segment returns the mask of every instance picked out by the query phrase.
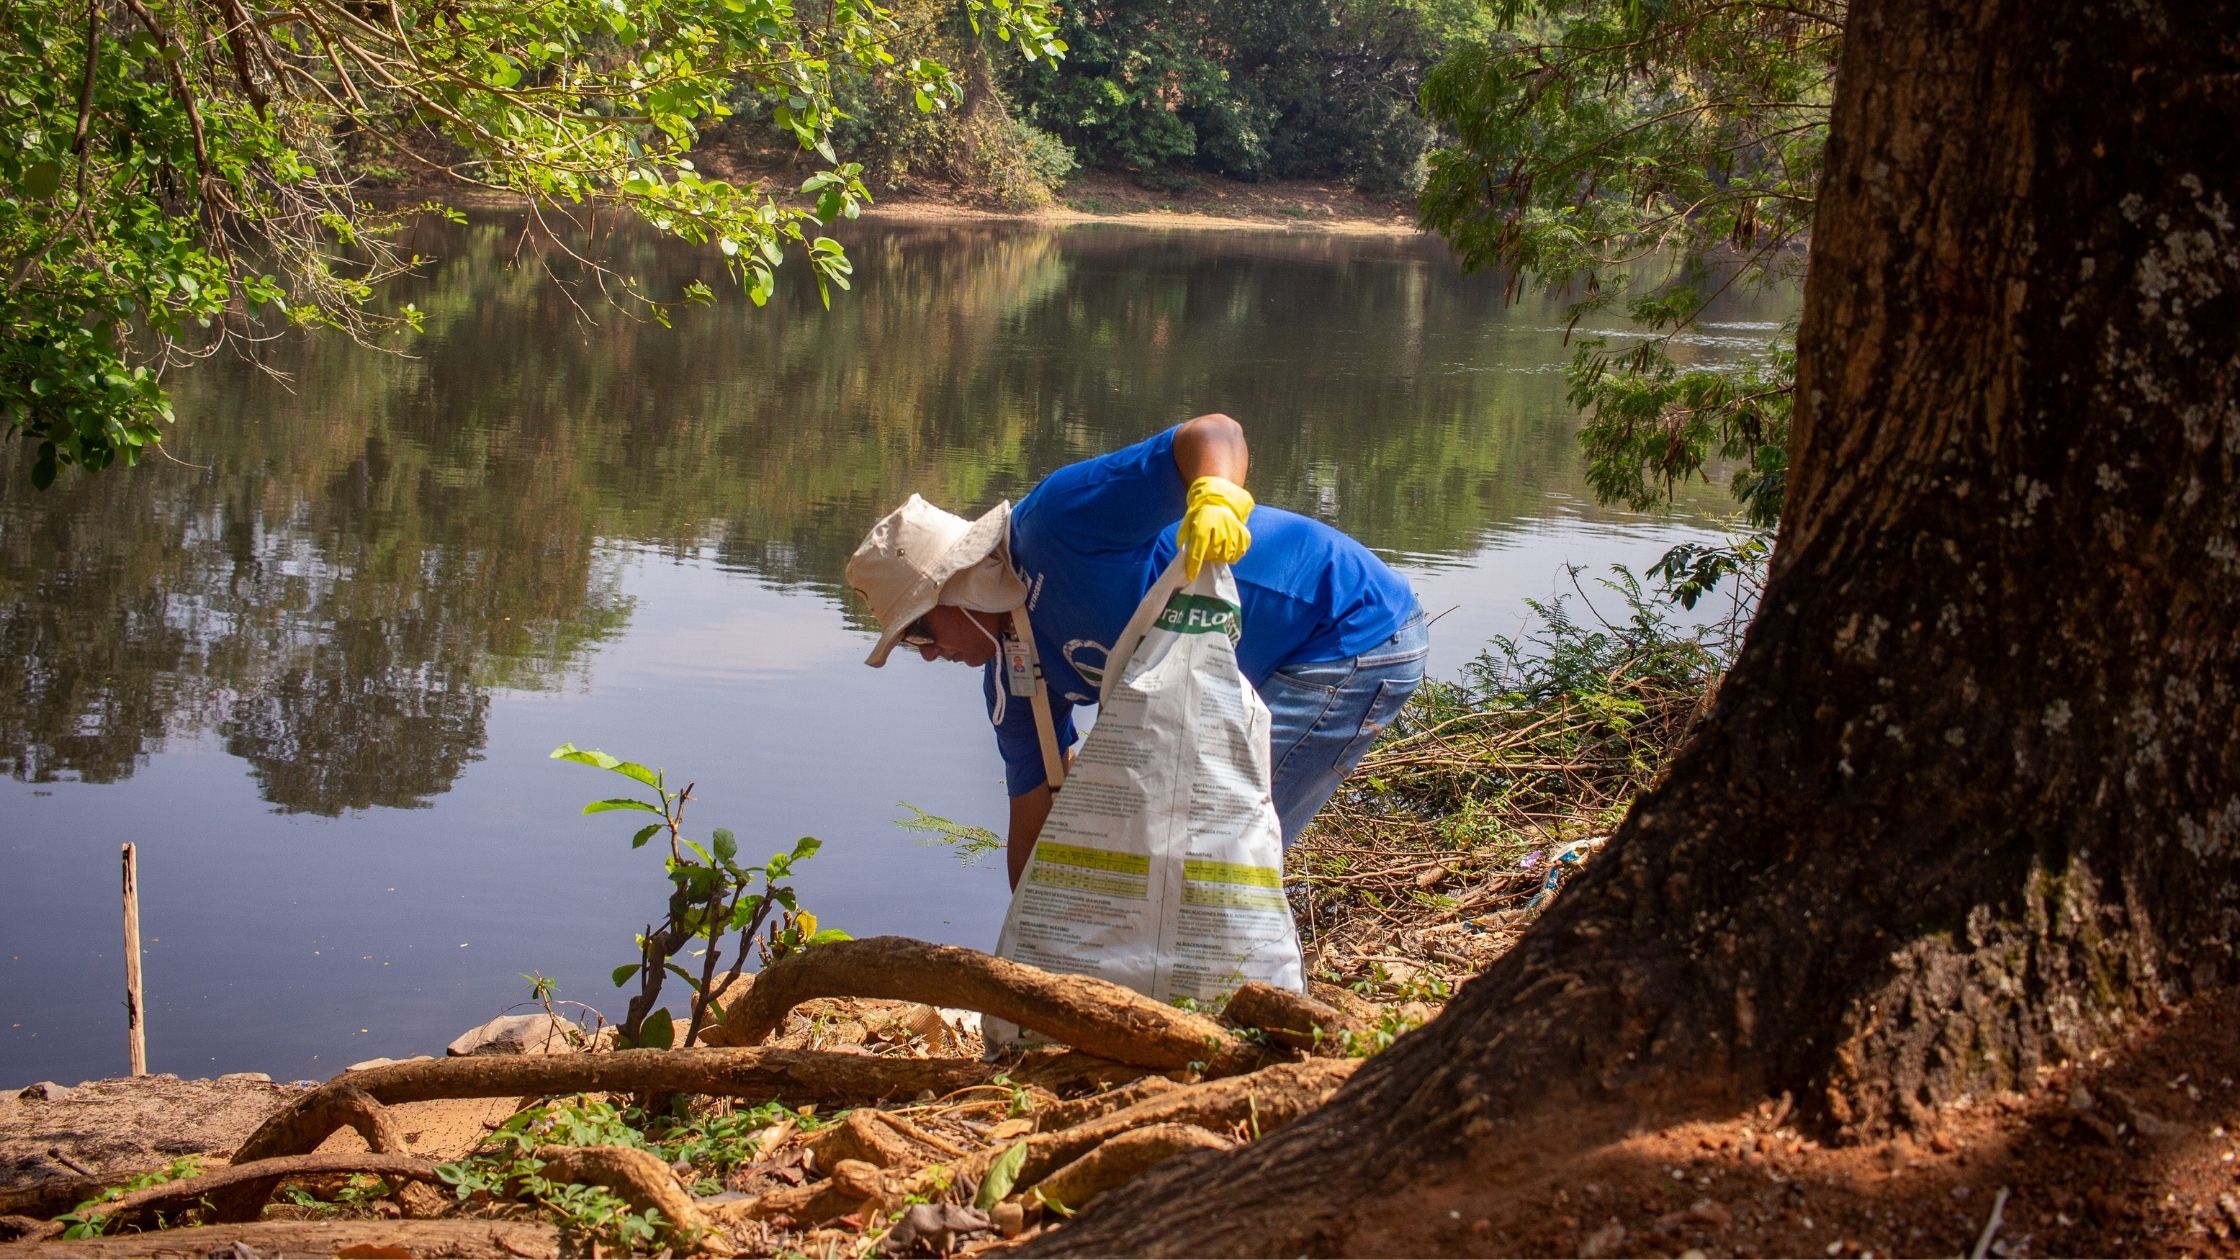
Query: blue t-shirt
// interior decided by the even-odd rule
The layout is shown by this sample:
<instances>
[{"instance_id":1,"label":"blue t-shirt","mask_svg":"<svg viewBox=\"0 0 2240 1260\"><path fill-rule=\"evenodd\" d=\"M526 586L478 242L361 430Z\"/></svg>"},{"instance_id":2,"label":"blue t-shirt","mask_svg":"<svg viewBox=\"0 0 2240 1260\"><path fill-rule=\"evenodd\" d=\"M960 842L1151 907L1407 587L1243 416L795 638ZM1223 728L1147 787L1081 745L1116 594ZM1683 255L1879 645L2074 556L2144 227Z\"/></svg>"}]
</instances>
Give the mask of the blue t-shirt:
<instances>
[{"instance_id":1,"label":"blue t-shirt","mask_svg":"<svg viewBox=\"0 0 2240 1260\"><path fill-rule=\"evenodd\" d=\"M1059 469L1043 480L1013 511L1010 524L1011 559L1028 586L1028 613L1048 686L1061 749L1075 741L1072 706L1097 702L1109 647L1174 555L1187 489L1173 459L1173 428L1121 450ZM1232 569L1240 591L1242 637L1236 649L1240 669L1257 689L1278 667L1354 657L1389 639L1416 608L1408 582L1358 542L1326 524L1265 505L1250 514L1251 547ZM1046 780L1030 703L1010 698L996 730L1011 796L1021 795ZM985 668L984 690L992 718L1003 671L1000 657Z\"/></svg>"}]
</instances>

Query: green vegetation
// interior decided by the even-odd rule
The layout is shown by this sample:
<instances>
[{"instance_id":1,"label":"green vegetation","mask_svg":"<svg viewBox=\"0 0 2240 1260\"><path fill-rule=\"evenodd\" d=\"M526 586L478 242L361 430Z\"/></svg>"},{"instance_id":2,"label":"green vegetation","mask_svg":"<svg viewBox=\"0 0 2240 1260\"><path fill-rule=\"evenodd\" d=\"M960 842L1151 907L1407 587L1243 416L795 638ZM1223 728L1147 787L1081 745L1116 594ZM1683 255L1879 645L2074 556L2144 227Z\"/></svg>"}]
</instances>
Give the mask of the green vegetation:
<instances>
[{"instance_id":1,"label":"green vegetation","mask_svg":"<svg viewBox=\"0 0 2240 1260\"><path fill-rule=\"evenodd\" d=\"M612 981L620 988L636 975L640 984L618 1029L623 1045L659 1049L693 1044L702 1029L723 1014L716 997L742 973L748 952L774 910L787 912L760 943L765 961L794 950L848 937L837 929L818 930L814 916L800 909L792 886L778 883L822 846L817 839L803 836L789 853L774 854L761 866L740 864L736 838L728 828L714 828L706 846L683 835L683 815L693 784L671 791L661 770L564 743L550 757L610 771L651 790L654 798L620 797L597 800L582 807L585 815L617 811L655 814L657 820L636 830L631 845L639 849L664 832L669 846L664 868L673 887L664 921L638 936L639 961L615 968ZM669 1012L657 1004L667 974L678 976L692 991L687 1031L678 1039ZM700 943L698 976L671 960L696 941ZM730 968L719 976L725 939L736 933Z\"/></svg>"},{"instance_id":2,"label":"green vegetation","mask_svg":"<svg viewBox=\"0 0 2240 1260\"><path fill-rule=\"evenodd\" d=\"M834 96L839 112L833 143L846 158L862 164L872 185L900 187L928 177L969 191L1001 208L1021 210L1044 206L1079 166L1074 151L1055 137L1023 120L1014 106L1000 66L1011 62L991 56L990 43L1002 43L1002 32L985 29L951 0L901 0L894 9L902 29L896 55L963 67L956 107L930 112L910 84L878 69L850 69L836 76ZM764 127L765 152L788 138ZM1064 39L1051 39L1052 46L1071 56ZM1043 63L1063 60L1063 56L1035 58Z\"/></svg>"},{"instance_id":3,"label":"green vegetation","mask_svg":"<svg viewBox=\"0 0 2240 1260\"><path fill-rule=\"evenodd\" d=\"M1278 178L1336 179L1374 193L1411 194L1421 179L1420 161L1431 134L1415 101L1427 72L1453 42L1484 26L1476 4L1462 0L1253 0L1247 3L1181 6L1146 0L1065 7L1057 28L1070 49L1063 60L1019 65L1011 87L1025 119L1068 143L1089 166L1140 173L1148 188L1182 192L1195 172L1247 180Z\"/></svg>"},{"instance_id":4,"label":"green vegetation","mask_svg":"<svg viewBox=\"0 0 2240 1260\"><path fill-rule=\"evenodd\" d=\"M1447 930L1450 954L1468 942L1495 953L1616 825L1640 793L1654 783L1707 704L1739 643L1763 571L1761 555L1740 567L1731 618L1702 628L1682 628L1671 619L1669 592L1649 589L1621 567L1591 591L1574 580L1575 595L1531 604L1538 621L1525 635L1498 638L1453 681L1429 680L1304 836L1289 865L1311 949L1339 965L1335 975L1381 1003L1444 1002L1445 980L1433 969L1387 972L1391 956L1423 957L1422 937Z\"/></svg>"},{"instance_id":5,"label":"green vegetation","mask_svg":"<svg viewBox=\"0 0 2240 1260\"><path fill-rule=\"evenodd\" d=\"M80 1203L69 1212L54 1219L65 1227L60 1237L71 1240L100 1237L108 1226L109 1218L98 1209L139 1190L197 1176L202 1170L202 1157L190 1155L174 1160L163 1168L129 1178L115 1186L105 1188L99 1196Z\"/></svg>"},{"instance_id":6,"label":"green vegetation","mask_svg":"<svg viewBox=\"0 0 2240 1260\"><path fill-rule=\"evenodd\" d=\"M750 1108L725 1104L695 1116L651 1113L588 1095L545 1100L514 1114L468 1158L441 1166L437 1172L461 1200L521 1200L537 1204L558 1221L570 1254L632 1253L655 1250L669 1227L657 1211L639 1212L608 1188L549 1180L536 1151L543 1146L618 1146L649 1151L679 1171L681 1181L697 1195L720 1193L724 1177L757 1156L762 1135L781 1122L807 1132L830 1121L772 1103Z\"/></svg>"},{"instance_id":7,"label":"green vegetation","mask_svg":"<svg viewBox=\"0 0 2240 1260\"><path fill-rule=\"evenodd\" d=\"M1447 237L1470 267L1499 267L1572 296L1572 318L1619 304L1648 335L1616 347L1603 338L1583 343L1571 370L1572 398L1589 416L1582 438L1597 496L1646 508L1720 459L1735 466L1730 486L1751 525L1770 526L1783 502L1794 356L1784 336L1752 370L1704 371L1677 363L1671 349L1714 297L1735 287L1798 280L1818 184L1845 8L1700 2L1638 4L1625 0L1502 0L1494 7L1500 33L1460 49L1429 77L1423 98L1433 120L1451 139L1432 155L1422 199L1422 221Z\"/></svg>"},{"instance_id":8,"label":"green vegetation","mask_svg":"<svg viewBox=\"0 0 2240 1260\"><path fill-rule=\"evenodd\" d=\"M806 261L820 291L848 284L849 260L821 226L855 214L866 192L857 165L839 162L831 143L833 67L880 67L908 84L919 109L933 110L963 95L955 73L927 57L898 60L887 46L899 29L887 9L852 1L797 13L788 0L557 0L458 7L440 0L407 0L372 8L342 0L283 6L264 0L126 0L119 6L24 0L0 14L1 247L9 279L0 296L0 431L31 443L33 483L51 485L61 469L135 462L173 415L156 373L166 363L257 344L290 327L326 328L372 342L422 326L426 314L387 284L424 263L396 234L422 207L376 210L361 187L373 173L443 181L528 197L546 248L577 257L598 296L660 323L674 303L712 300L706 284L653 292L626 270L580 254L583 207L611 206L686 242L719 246L731 279L761 305L789 250ZM743 97L824 161L801 185L813 209L701 173L689 155L705 126L727 117ZM1061 52L1040 0L961 0L967 14L1033 59Z\"/></svg>"},{"instance_id":9,"label":"green vegetation","mask_svg":"<svg viewBox=\"0 0 2240 1260\"><path fill-rule=\"evenodd\" d=\"M1492 29L1477 0L1276 0L1179 6L1146 0L1058 8L1051 41L1064 56L990 59L988 34L941 0L902 0L895 53L963 67L961 108L937 113L919 111L917 89L879 67L844 68L836 77L834 145L876 185L899 186L930 178L1011 209L1049 204L1075 168L1128 172L1145 188L1172 193L1191 191L1209 175L1244 180L1303 178L1336 180L1375 194L1411 196L1422 180L1422 157L1433 136L1417 100L1427 72L1455 44ZM743 129L767 160L785 135L767 126Z\"/></svg>"},{"instance_id":10,"label":"green vegetation","mask_svg":"<svg viewBox=\"0 0 2240 1260\"><path fill-rule=\"evenodd\" d=\"M897 820L897 825L905 831L915 834L920 845L948 847L953 850L963 865L972 867L985 857L1003 852L1005 840L988 827L962 823L931 813L905 801L898 803L912 812L912 818Z\"/></svg>"}]
</instances>

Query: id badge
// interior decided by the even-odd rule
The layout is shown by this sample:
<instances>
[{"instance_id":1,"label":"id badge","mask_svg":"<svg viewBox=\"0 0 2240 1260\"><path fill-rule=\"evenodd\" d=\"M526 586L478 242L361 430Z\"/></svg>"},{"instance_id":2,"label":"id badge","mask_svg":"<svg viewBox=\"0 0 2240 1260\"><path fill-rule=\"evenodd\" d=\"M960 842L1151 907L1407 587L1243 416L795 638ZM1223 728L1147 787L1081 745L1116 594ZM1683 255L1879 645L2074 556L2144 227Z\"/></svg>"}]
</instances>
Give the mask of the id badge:
<instances>
[{"instance_id":1,"label":"id badge","mask_svg":"<svg viewBox=\"0 0 2240 1260\"><path fill-rule=\"evenodd\" d=\"M1035 685L1035 670L1029 645L1022 641L1007 637L1003 641L1006 680L1009 695L1022 698L1032 697Z\"/></svg>"}]
</instances>

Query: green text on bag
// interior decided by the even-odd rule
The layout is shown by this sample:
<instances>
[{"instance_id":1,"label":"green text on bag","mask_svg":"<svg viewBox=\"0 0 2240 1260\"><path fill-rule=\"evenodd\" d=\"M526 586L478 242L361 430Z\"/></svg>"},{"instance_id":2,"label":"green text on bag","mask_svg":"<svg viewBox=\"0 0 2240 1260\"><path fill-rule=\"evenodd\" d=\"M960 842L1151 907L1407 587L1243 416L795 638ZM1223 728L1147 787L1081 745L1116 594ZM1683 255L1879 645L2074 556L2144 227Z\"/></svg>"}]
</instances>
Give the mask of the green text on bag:
<instances>
[{"instance_id":1,"label":"green text on bag","mask_svg":"<svg viewBox=\"0 0 2240 1260\"><path fill-rule=\"evenodd\" d=\"M1241 636L1241 621L1238 605L1213 597L1179 592L1170 598L1160 613L1156 623L1159 628L1182 634L1206 633L1218 630L1226 635L1234 645Z\"/></svg>"}]
</instances>

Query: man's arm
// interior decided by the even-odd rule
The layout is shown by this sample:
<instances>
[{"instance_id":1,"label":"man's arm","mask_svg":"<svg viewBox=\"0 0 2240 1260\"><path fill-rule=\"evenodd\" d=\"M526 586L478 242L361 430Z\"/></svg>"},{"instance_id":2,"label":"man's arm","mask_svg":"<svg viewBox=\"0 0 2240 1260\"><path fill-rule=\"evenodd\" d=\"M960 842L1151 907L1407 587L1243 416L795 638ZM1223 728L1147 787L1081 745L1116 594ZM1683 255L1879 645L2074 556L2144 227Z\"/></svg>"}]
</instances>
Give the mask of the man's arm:
<instances>
[{"instance_id":1,"label":"man's arm","mask_svg":"<svg viewBox=\"0 0 2240 1260\"><path fill-rule=\"evenodd\" d=\"M1192 418L1176 429L1173 445L1174 460L1185 488L1202 476L1218 476L1239 486L1246 484L1249 461L1249 451L1241 424L1225 414L1213 413Z\"/></svg>"},{"instance_id":2,"label":"man's arm","mask_svg":"<svg viewBox=\"0 0 2240 1260\"><path fill-rule=\"evenodd\" d=\"M1046 782L1020 795L1011 798L1007 850L1007 868L1011 888L1015 891L1029 860L1040 832L1052 808L1053 794Z\"/></svg>"},{"instance_id":3,"label":"man's arm","mask_svg":"<svg viewBox=\"0 0 2240 1260\"><path fill-rule=\"evenodd\" d=\"M1177 536L1186 580L1196 581L1203 563L1235 564L1250 546L1251 538L1246 522L1255 505L1252 496L1242 487L1250 459L1241 425L1226 415L1216 413L1197 417L1177 427L1172 444L1175 464L1186 488L1185 509Z\"/></svg>"}]
</instances>

